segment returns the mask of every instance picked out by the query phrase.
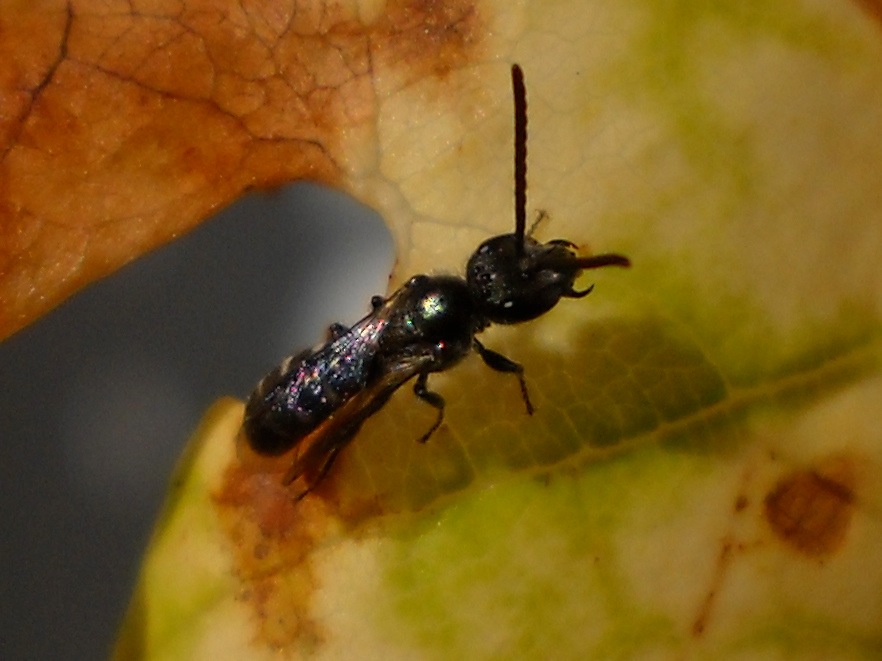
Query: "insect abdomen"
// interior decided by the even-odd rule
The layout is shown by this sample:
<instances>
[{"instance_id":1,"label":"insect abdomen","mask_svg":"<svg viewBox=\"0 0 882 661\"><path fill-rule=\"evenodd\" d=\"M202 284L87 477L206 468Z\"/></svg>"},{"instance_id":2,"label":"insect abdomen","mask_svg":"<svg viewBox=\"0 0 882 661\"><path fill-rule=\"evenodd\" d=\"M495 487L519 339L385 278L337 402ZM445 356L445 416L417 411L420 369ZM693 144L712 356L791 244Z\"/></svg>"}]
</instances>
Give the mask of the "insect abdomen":
<instances>
[{"instance_id":1,"label":"insect abdomen","mask_svg":"<svg viewBox=\"0 0 882 661\"><path fill-rule=\"evenodd\" d=\"M358 325L336 340L317 349L308 350L288 358L258 384L247 402L243 425L243 429L252 449L262 455L275 456L283 454L335 412L354 395L364 389L369 379L376 350L376 333L379 329L375 324Z\"/></svg>"}]
</instances>

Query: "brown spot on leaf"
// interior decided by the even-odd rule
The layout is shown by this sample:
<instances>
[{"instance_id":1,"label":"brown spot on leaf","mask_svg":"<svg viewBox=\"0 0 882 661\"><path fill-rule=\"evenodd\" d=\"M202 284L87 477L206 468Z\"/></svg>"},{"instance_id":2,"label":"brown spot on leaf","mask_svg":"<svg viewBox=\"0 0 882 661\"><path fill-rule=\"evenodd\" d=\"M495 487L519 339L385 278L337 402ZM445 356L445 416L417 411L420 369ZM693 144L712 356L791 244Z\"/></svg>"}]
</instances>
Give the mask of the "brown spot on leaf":
<instances>
[{"instance_id":1,"label":"brown spot on leaf","mask_svg":"<svg viewBox=\"0 0 882 661\"><path fill-rule=\"evenodd\" d=\"M701 638L706 631L719 595L723 590L725 578L736 555L745 552L744 544L735 541L734 537L727 535L722 541L716 560L715 569L710 586L703 599L693 623L691 632L694 638ZM735 516L741 515L749 506L749 500L743 491L736 496L733 508L733 512ZM743 478L745 483L750 475L746 473Z\"/></svg>"},{"instance_id":2,"label":"brown spot on leaf","mask_svg":"<svg viewBox=\"0 0 882 661\"><path fill-rule=\"evenodd\" d=\"M731 538L726 538L722 544L718 556L711 587L707 592L692 626L692 637L700 638L705 632L718 595L722 589L724 578L733 558L735 548Z\"/></svg>"},{"instance_id":3,"label":"brown spot on leaf","mask_svg":"<svg viewBox=\"0 0 882 661\"><path fill-rule=\"evenodd\" d=\"M240 584L239 599L247 604L254 623L255 643L273 649L296 648L301 654L320 644L324 634L308 614L316 584L309 554L331 530L323 499L307 499L297 503L281 484L278 474L255 473L234 465L227 472L222 490L214 499L219 519L227 534L234 557L234 569Z\"/></svg>"},{"instance_id":4,"label":"brown spot on leaf","mask_svg":"<svg viewBox=\"0 0 882 661\"><path fill-rule=\"evenodd\" d=\"M5 63L0 78L5 110L0 117L0 338L9 335L89 282L182 233L246 191L305 178L338 185L371 162L378 79L393 79L402 85L429 75L443 81L452 70L465 66L477 56L488 28L471 1L392 0L378 13L342 3L247 0L176 0L124 3L48 0L38 3L13 2L0 5L0 55Z\"/></svg>"},{"instance_id":5,"label":"brown spot on leaf","mask_svg":"<svg viewBox=\"0 0 882 661\"><path fill-rule=\"evenodd\" d=\"M857 4L872 18L878 23L882 24L882 0L857 0Z\"/></svg>"},{"instance_id":6,"label":"brown spot on leaf","mask_svg":"<svg viewBox=\"0 0 882 661\"><path fill-rule=\"evenodd\" d=\"M793 550L802 555L821 559L833 554L844 544L853 514L855 481L853 461L842 457L829 458L816 466L797 470L781 478L765 498L765 516L774 534Z\"/></svg>"},{"instance_id":7,"label":"brown spot on leaf","mask_svg":"<svg viewBox=\"0 0 882 661\"><path fill-rule=\"evenodd\" d=\"M407 63L408 77L412 79L430 75L443 79L453 70L461 68L477 56L477 51L486 30L477 11L474 3L461 0L400 0L389 4L376 53L377 60L392 63ZM426 58L420 50L428 48L435 54L432 58Z\"/></svg>"},{"instance_id":8,"label":"brown spot on leaf","mask_svg":"<svg viewBox=\"0 0 882 661\"><path fill-rule=\"evenodd\" d=\"M316 550L331 547L343 532L347 539L358 537L358 526L384 513L378 499L366 498L351 488L345 474L335 471L322 480L308 496L300 500L296 498L302 488L300 484L284 486L283 479L297 453L296 448L279 458L264 459L252 452L241 434L237 438L237 460L227 469L220 491L213 498L218 518L228 538L233 555L234 572L240 583L239 600L245 603L252 617L255 644L273 650L291 650L294 656L309 656L322 642L325 633L310 615L313 596L319 588L313 566Z\"/></svg>"}]
</instances>

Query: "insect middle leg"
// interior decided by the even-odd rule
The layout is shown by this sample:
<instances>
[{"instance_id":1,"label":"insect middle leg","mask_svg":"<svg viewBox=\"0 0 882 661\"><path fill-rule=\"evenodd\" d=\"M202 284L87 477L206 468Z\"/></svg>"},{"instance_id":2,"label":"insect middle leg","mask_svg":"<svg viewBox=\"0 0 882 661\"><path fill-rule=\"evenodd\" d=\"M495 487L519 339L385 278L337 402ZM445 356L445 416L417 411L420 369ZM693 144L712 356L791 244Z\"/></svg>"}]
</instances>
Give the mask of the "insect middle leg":
<instances>
[{"instance_id":1,"label":"insect middle leg","mask_svg":"<svg viewBox=\"0 0 882 661\"><path fill-rule=\"evenodd\" d=\"M433 391L428 390L427 384L428 372L420 373L413 388L415 394L421 399L438 410L437 418L427 432L417 440L421 443L425 443L440 426L443 420L444 410L446 404L444 398L439 394Z\"/></svg>"},{"instance_id":2,"label":"insect middle leg","mask_svg":"<svg viewBox=\"0 0 882 661\"><path fill-rule=\"evenodd\" d=\"M501 354L485 347L477 338L473 338L473 345L487 366L496 371L515 374L518 379L523 400L528 414L532 416L534 409L530 400L525 379L523 375L524 369L522 365L513 361Z\"/></svg>"}]
</instances>

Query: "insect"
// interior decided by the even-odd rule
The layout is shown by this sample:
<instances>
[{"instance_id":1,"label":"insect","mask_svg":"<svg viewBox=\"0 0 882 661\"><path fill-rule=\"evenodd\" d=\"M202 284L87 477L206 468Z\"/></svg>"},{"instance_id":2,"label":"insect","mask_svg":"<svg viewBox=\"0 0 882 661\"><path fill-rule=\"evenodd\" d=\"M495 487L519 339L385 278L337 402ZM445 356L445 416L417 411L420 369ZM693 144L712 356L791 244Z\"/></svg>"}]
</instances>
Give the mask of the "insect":
<instances>
[{"instance_id":1,"label":"insect","mask_svg":"<svg viewBox=\"0 0 882 661\"><path fill-rule=\"evenodd\" d=\"M526 228L526 94L522 69L516 64L512 66L515 123L514 152L515 190L515 232L486 239L468 259L465 278L451 275L415 275L387 298L373 296L370 313L352 326L331 325L327 342L288 358L258 384L247 402L240 440L252 454L271 460L289 454L294 456L282 482L287 485L302 477L306 485L296 498L300 499L310 492L328 472L342 449L351 441L367 418L382 408L395 391L413 378L415 395L436 410L435 421L418 440L425 443L443 422L445 399L428 387L428 375L450 369L474 349L489 368L516 376L528 415L533 413L522 365L484 346L475 336L492 324L516 324L536 318L551 310L562 298L584 298L592 289L575 290L574 282L583 270L608 266L628 267L629 259L617 254L578 256L574 243L560 239L539 243Z\"/></svg>"}]
</instances>

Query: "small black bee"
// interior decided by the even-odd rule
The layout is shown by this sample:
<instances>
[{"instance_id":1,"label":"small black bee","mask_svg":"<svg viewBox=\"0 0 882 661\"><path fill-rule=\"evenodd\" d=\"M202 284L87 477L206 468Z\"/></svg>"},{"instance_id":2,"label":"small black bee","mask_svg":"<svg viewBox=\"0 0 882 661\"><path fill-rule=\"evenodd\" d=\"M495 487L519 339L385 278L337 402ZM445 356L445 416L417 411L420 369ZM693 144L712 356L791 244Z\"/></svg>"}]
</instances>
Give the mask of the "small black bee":
<instances>
[{"instance_id":1,"label":"small black bee","mask_svg":"<svg viewBox=\"0 0 882 661\"><path fill-rule=\"evenodd\" d=\"M583 270L613 265L627 267L630 260L616 253L579 257L572 242L559 239L540 244L525 229L526 207L526 96L522 70L516 63L512 68L515 115L515 232L494 237L481 244L468 261L465 278L447 275L415 275L386 299L376 296L371 301L373 311L350 328L334 323L325 344L290 357L260 382L247 402L240 440L258 457L279 457L293 451L294 459L282 482L289 484L303 476L313 479L298 496L298 500L310 492L327 473L340 451L349 443L367 418L380 409L398 388L415 377L414 394L437 410L436 420L418 440L425 443L442 423L445 401L441 395L428 389L428 375L450 369L474 349L491 369L516 375L528 415L534 413L523 374L523 366L484 346L475 336L492 324L516 324L536 318L552 309L561 298L583 298L593 289L576 290L573 283Z\"/></svg>"}]
</instances>

